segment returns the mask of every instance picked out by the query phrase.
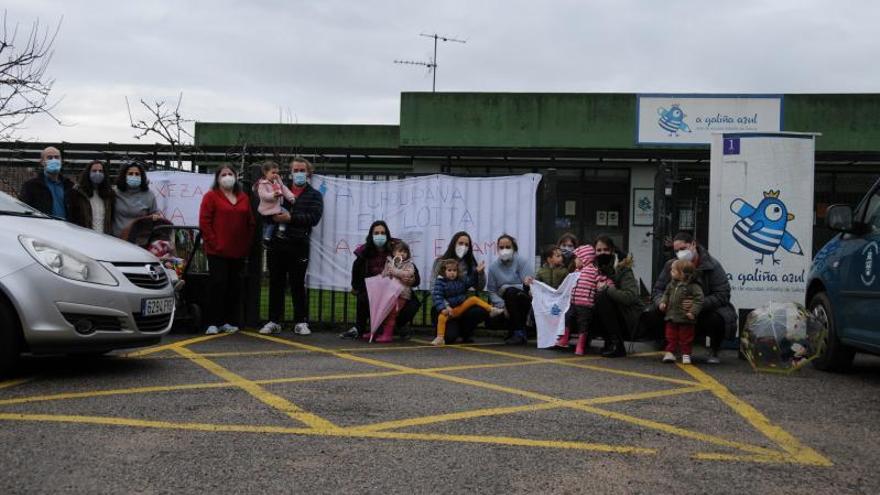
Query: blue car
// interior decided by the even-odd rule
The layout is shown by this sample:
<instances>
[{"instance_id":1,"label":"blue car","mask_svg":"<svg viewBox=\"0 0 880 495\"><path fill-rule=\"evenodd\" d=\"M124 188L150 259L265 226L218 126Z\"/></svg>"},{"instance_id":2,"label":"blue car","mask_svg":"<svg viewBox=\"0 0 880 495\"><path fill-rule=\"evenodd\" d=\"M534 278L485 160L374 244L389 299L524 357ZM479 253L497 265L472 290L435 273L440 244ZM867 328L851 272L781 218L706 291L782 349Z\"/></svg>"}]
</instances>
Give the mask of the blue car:
<instances>
[{"instance_id":1,"label":"blue car","mask_svg":"<svg viewBox=\"0 0 880 495\"><path fill-rule=\"evenodd\" d=\"M840 371L850 366L856 352L880 354L880 179L874 184L855 210L845 205L834 205L828 208L826 218L828 227L837 233L815 256L807 282L806 303L811 312L821 321L827 325L828 337L824 352L812 363L821 370Z\"/></svg>"}]
</instances>

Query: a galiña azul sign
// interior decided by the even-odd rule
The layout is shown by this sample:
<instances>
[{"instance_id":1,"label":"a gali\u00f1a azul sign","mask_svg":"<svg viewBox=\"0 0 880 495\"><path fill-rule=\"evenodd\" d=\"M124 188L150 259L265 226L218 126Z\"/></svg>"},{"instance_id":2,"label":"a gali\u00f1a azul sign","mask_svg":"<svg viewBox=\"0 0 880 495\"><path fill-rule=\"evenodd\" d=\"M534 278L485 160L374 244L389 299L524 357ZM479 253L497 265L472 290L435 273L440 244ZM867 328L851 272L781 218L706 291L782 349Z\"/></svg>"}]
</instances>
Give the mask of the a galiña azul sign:
<instances>
[{"instance_id":1,"label":"a gali\u00f1a azul sign","mask_svg":"<svg viewBox=\"0 0 880 495\"><path fill-rule=\"evenodd\" d=\"M768 302L803 302L805 295L805 276L812 258L812 226L814 202L814 136L810 134L790 133L735 133L737 134L715 134L711 149L710 188L710 219L709 228L710 250L720 260L727 271L733 304L742 309L759 307Z\"/></svg>"},{"instance_id":2,"label":"a gali\u00f1a azul sign","mask_svg":"<svg viewBox=\"0 0 880 495\"><path fill-rule=\"evenodd\" d=\"M637 144L668 144L691 145L710 144L713 132L780 132L782 124L782 95L687 95L645 94L637 96Z\"/></svg>"}]
</instances>

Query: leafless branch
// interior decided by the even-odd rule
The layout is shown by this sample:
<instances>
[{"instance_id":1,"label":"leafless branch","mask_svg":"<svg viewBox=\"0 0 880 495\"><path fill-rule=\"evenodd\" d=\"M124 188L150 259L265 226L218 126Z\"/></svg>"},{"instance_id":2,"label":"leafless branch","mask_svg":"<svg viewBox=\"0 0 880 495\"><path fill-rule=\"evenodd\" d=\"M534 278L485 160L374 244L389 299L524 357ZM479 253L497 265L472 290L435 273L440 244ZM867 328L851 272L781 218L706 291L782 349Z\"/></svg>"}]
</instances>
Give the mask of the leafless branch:
<instances>
[{"instance_id":1,"label":"leafless branch","mask_svg":"<svg viewBox=\"0 0 880 495\"><path fill-rule=\"evenodd\" d=\"M53 30L50 26L42 26L38 19L32 23L28 35L20 39L18 22L10 31L6 12L4 10L0 35L0 140L8 140L15 139L18 132L29 117L40 114L46 115L60 125L62 121L52 112L59 101L51 101L50 96L55 80L45 74L54 53L53 46L61 27L63 16Z\"/></svg>"}]
</instances>

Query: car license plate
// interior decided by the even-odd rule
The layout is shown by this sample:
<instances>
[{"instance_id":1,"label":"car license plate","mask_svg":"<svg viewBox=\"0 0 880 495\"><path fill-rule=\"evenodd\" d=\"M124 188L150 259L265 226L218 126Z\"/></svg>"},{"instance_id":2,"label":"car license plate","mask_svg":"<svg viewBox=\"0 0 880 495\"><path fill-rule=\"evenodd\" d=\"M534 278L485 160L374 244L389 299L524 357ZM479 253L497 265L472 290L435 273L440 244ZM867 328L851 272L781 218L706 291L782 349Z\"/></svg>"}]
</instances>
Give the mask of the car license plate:
<instances>
[{"instance_id":1,"label":"car license plate","mask_svg":"<svg viewBox=\"0 0 880 495\"><path fill-rule=\"evenodd\" d=\"M168 297L170 298L150 299L146 299L142 300L141 316L149 316L167 314L172 312L174 308L174 298Z\"/></svg>"}]
</instances>

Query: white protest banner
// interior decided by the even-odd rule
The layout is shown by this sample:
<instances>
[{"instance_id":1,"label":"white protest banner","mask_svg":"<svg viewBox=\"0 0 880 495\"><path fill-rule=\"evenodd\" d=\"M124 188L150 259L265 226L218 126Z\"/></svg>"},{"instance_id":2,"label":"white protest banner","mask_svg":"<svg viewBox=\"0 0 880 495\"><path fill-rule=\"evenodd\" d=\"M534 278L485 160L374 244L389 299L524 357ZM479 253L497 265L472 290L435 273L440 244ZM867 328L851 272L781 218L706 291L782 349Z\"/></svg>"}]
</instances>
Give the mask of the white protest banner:
<instances>
[{"instance_id":1,"label":"white protest banner","mask_svg":"<svg viewBox=\"0 0 880 495\"><path fill-rule=\"evenodd\" d=\"M211 189L214 178L213 174L202 174L173 171L150 171L148 175L151 190L156 197L158 209L164 217L176 225L198 226L199 218L199 210L204 193Z\"/></svg>"},{"instance_id":2,"label":"white protest banner","mask_svg":"<svg viewBox=\"0 0 880 495\"><path fill-rule=\"evenodd\" d=\"M758 308L768 302L803 302L805 295L805 279L812 257L812 234L814 203L814 163L815 135L800 133L727 133L714 135L711 147L709 250L720 261L727 271L733 305L742 309Z\"/></svg>"},{"instance_id":3,"label":"white protest banner","mask_svg":"<svg viewBox=\"0 0 880 495\"><path fill-rule=\"evenodd\" d=\"M504 232L517 238L519 252L530 259L535 253L536 217L536 190L541 177L538 173L517 176L468 178L437 175L387 181L366 181L315 175L310 182L324 196L324 212L322 220L313 231L307 285L312 288L351 290L351 270L355 249L364 243L371 223L376 220L383 220L388 224L391 235L408 243L421 276L421 288L429 288L433 260L444 253L455 232L465 231L471 236L475 257L489 264L494 260L496 238Z\"/></svg>"},{"instance_id":4,"label":"white protest banner","mask_svg":"<svg viewBox=\"0 0 880 495\"><path fill-rule=\"evenodd\" d=\"M638 144L710 144L714 132L779 132L782 128L782 97L778 95L696 95L646 94L637 96L637 136L636 140Z\"/></svg>"}]
</instances>

